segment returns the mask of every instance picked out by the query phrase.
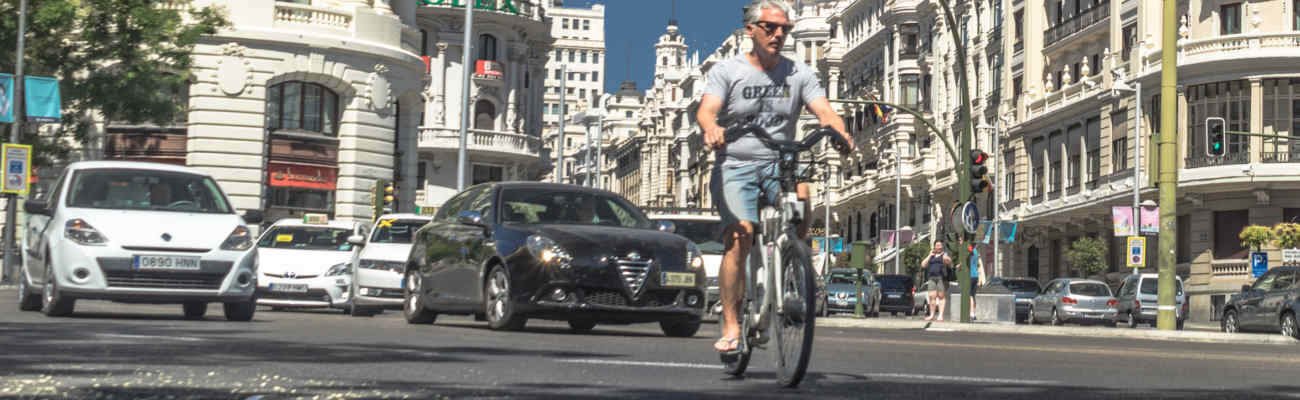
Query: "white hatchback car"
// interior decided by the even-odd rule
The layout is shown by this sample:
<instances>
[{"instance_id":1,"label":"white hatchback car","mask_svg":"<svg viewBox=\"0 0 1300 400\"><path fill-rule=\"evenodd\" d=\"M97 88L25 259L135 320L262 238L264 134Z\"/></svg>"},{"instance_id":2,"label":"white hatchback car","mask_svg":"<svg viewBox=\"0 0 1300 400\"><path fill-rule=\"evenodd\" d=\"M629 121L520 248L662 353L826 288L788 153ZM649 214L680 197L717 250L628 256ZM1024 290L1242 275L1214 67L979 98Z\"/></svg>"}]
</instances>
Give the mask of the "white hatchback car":
<instances>
[{"instance_id":1,"label":"white hatchback car","mask_svg":"<svg viewBox=\"0 0 1300 400\"><path fill-rule=\"evenodd\" d=\"M354 243L362 246L352 276L352 316L371 316L377 309L386 308L400 309L403 303L402 280L411 247L414 232L429 222L432 217L412 214L389 214L381 216L375 223L373 230L363 243Z\"/></svg>"},{"instance_id":2,"label":"white hatchback car","mask_svg":"<svg viewBox=\"0 0 1300 400\"><path fill-rule=\"evenodd\" d=\"M108 300L128 303L181 304L186 318L202 318L209 303L222 302L227 320L250 321L256 311L253 298L257 266L257 252L251 231L243 224L261 222L261 211L251 210L241 218L214 179L205 173L191 168L155 163L116 161L75 162L66 168L45 199L26 201L24 208L30 217L22 245L25 252L19 285L20 309L32 311L39 309L51 317L72 314L76 300Z\"/></svg>"},{"instance_id":3,"label":"white hatchback car","mask_svg":"<svg viewBox=\"0 0 1300 400\"><path fill-rule=\"evenodd\" d=\"M308 214L302 218L288 218L277 221L263 233L257 243L260 258L257 285L257 304L278 308L341 308L348 312L351 266L356 257L355 246L349 240L353 235L366 235L367 223L335 220L326 220L325 216Z\"/></svg>"},{"instance_id":4,"label":"white hatchback car","mask_svg":"<svg viewBox=\"0 0 1300 400\"><path fill-rule=\"evenodd\" d=\"M702 251L707 280L706 285L706 312L715 315L721 315L721 304L719 300L718 278L724 247L720 240L721 228L721 218L708 209L677 210L685 212L656 213L657 209L650 209L647 213L650 219L656 221L666 221L674 223L674 233L689 239Z\"/></svg>"}]
</instances>

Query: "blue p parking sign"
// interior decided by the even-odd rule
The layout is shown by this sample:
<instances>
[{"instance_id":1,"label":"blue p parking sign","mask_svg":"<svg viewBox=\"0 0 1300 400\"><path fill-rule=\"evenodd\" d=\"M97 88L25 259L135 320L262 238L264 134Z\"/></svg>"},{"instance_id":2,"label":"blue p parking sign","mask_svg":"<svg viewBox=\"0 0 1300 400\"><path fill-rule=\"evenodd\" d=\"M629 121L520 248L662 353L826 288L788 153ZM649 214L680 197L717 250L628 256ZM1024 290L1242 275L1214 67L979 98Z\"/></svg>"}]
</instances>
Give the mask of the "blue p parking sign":
<instances>
[{"instance_id":1,"label":"blue p parking sign","mask_svg":"<svg viewBox=\"0 0 1300 400\"><path fill-rule=\"evenodd\" d=\"M1251 268L1253 276L1257 278L1266 273L1268 269L1268 257L1266 252L1251 252Z\"/></svg>"}]
</instances>

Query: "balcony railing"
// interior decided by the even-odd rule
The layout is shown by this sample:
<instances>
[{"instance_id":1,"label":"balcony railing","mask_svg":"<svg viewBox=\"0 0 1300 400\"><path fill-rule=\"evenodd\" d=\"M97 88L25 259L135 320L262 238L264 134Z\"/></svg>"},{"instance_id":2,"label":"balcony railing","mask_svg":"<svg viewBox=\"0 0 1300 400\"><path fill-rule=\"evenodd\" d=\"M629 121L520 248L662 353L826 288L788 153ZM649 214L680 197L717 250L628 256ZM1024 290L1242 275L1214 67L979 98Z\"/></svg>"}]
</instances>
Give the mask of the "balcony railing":
<instances>
[{"instance_id":1,"label":"balcony railing","mask_svg":"<svg viewBox=\"0 0 1300 400\"><path fill-rule=\"evenodd\" d=\"M1292 151L1270 152L1263 152L1261 156L1263 163L1300 163L1300 148L1293 148Z\"/></svg>"},{"instance_id":2,"label":"balcony railing","mask_svg":"<svg viewBox=\"0 0 1300 400\"><path fill-rule=\"evenodd\" d=\"M1023 51L1024 43L1020 38L1017 38L1014 44L1013 48L1013 52L1016 53L1020 53Z\"/></svg>"},{"instance_id":3,"label":"balcony railing","mask_svg":"<svg viewBox=\"0 0 1300 400\"><path fill-rule=\"evenodd\" d=\"M1293 57L1295 49L1300 47L1300 31L1253 33L1228 35L1183 41L1179 46L1178 63L1187 64L1199 62L1203 59L1235 59L1259 57ZM1162 55L1158 48L1141 50L1141 63L1144 72L1160 68L1162 63Z\"/></svg>"},{"instance_id":4,"label":"balcony railing","mask_svg":"<svg viewBox=\"0 0 1300 400\"><path fill-rule=\"evenodd\" d=\"M1048 93L1037 99L1029 101L1027 105L1026 121L1031 119L1049 114L1055 110L1078 101L1090 98L1103 90L1102 85L1098 84L1090 87L1082 83L1081 79L1055 91ZM1093 76L1088 79L1096 79Z\"/></svg>"},{"instance_id":5,"label":"balcony railing","mask_svg":"<svg viewBox=\"0 0 1300 400\"><path fill-rule=\"evenodd\" d=\"M283 2L276 2L274 20L276 24L286 24L309 25L351 31L353 16L350 12L330 7L307 5Z\"/></svg>"},{"instance_id":6,"label":"balcony railing","mask_svg":"<svg viewBox=\"0 0 1300 400\"><path fill-rule=\"evenodd\" d=\"M1071 16L1070 18L1055 26L1051 27L1044 32L1044 46L1050 46L1058 41L1100 22L1105 21L1109 18L1109 0L1105 0L1089 9Z\"/></svg>"},{"instance_id":7,"label":"balcony railing","mask_svg":"<svg viewBox=\"0 0 1300 400\"><path fill-rule=\"evenodd\" d=\"M1227 154L1221 157L1214 157L1202 155L1186 158L1185 168L1189 169L1196 168L1216 166L1227 165L1236 165L1249 163L1250 155L1248 151L1240 151Z\"/></svg>"},{"instance_id":8,"label":"balcony railing","mask_svg":"<svg viewBox=\"0 0 1300 400\"><path fill-rule=\"evenodd\" d=\"M1233 276L1248 277L1251 273L1251 266L1249 263L1242 261L1233 261L1231 262L1216 262L1212 263L1211 268L1212 275L1217 277L1226 276Z\"/></svg>"},{"instance_id":9,"label":"balcony railing","mask_svg":"<svg viewBox=\"0 0 1300 400\"><path fill-rule=\"evenodd\" d=\"M468 131L469 136L466 150L472 151L496 153L502 155L532 158L541 157L541 139L532 136L505 132L472 129ZM421 148L454 149L459 148L459 131L454 129L438 128L422 128L419 145Z\"/></svg>"}]
</instances>

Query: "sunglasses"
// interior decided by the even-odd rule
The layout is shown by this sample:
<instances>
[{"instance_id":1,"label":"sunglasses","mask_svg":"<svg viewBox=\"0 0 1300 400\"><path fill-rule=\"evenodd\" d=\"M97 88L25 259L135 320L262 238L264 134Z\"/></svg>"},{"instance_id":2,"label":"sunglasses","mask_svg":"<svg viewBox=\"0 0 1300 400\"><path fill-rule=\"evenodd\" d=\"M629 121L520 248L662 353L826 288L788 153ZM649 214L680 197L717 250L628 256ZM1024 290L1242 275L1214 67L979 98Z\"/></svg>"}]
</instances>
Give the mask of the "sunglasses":
<instances>
[{"instance_id":1,"label":"sunglasses","mask_svg":"<svg viewBox=\"0 0 1300 400\"><path fill-rule=\"evenodd\" d=\"M782 29L782 31L786 33L790 33L795 26L791 24L779 24L771 22L765 21L758 21L752 24L757 26L766 32L767 35L774 35L777 29Z\"/></svg>"}]
</instances>

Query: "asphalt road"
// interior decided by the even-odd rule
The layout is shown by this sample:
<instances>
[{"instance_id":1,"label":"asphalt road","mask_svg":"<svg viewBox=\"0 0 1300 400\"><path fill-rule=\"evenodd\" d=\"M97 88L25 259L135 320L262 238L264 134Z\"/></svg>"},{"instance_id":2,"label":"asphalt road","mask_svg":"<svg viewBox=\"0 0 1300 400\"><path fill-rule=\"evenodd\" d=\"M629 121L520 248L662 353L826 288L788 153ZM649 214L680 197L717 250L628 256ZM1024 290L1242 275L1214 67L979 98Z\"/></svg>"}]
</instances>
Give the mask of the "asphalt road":
<instances>
[{"instance_id":1,"label":"asphalt road","mask_svg":"<svg viewBox=\"0 0 1300 400\"><path fill-rule=\"evenodd\" d=\"M0 398L210 398L219 399L340 398L746 398L1001 398L1300 398L1295 372L1300 365L1300 346L1220 344L905 330L820 328L809 376L798 390L777 389L768 354L758 352L745 379L731 379L722 372L711 346L717 327L708 323L694 339L663 338L657 325L600 326L590 334L571 334L564 323L530 321L525 332L496 332L466 317L443 317L433 326L411 326L393 311L371 318L353 318L334 311L274 312L260 308L253 323L226 322L215 304L204 321L184 321L179 306L123 305L104 302L80 302L72 318L48 318L38 313L17 311L14 289L0 289Z\"/></svg>"}]
</instances>

